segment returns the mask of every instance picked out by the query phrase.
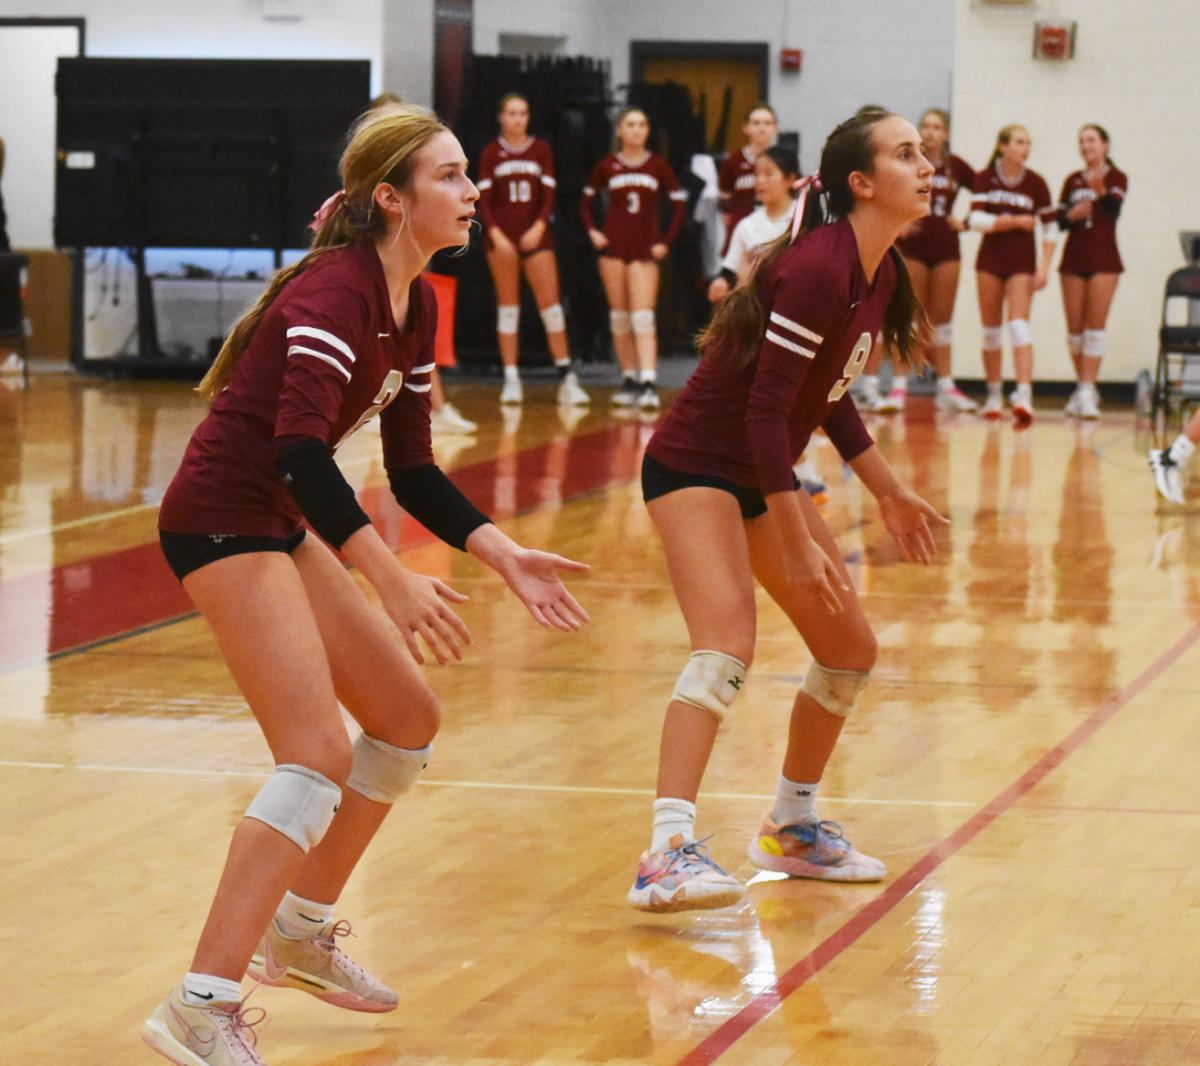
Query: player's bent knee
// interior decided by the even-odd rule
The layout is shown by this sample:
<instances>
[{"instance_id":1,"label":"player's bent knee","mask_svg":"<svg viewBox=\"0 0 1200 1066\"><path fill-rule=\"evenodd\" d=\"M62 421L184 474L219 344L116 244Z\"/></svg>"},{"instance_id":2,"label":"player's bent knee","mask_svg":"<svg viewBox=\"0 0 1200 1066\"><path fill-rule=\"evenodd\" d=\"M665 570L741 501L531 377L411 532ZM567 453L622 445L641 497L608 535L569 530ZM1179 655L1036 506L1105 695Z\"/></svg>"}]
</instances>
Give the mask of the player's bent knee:
<instances>
[{"instance_id":1,"label":"player's bent knee","mask_svg":"<svg viewBox=\"0 0 1200 1066\"><path fill-rule=\"evenodd\" d=\"M743 687L748 673L748 666L738 659L718 651L700 650L692 653L676 684L671 700L682 702L706 711L720 722L724 720L726 710L731 706Z\"/></svg>"},{"instance_id":2,"label":"player's bent knee","mask_svg":"<svg viewBox=\"0 0 1200 1066\"><path fill-rule=\"evenodd\" d=\"M649 309L642 309L631 312L630 317L633 333L641 336L654 335L656 326L656 316L654 311Z\"/></svg>"},{"instance_id":3,"label":"player's bent knee","mask_svg":"<svg viewBox=\"0 0 1200 1066\"><path fill-rule=\"evenodd\" d=\"M859 671L834 669L813 661L800 688L828 712L843 718L848 718L854 710L869 680L870 670Z\"/></svg>"},{"instance_id":4,"label":"player's bent knee","mask_svg":"<svg viewBox=\"0 0 1200 1066\"><path fill-rule=\"evenodd\" d=\"M390 805L416 784L427 765L432 749L432 744L419 749L407 749L393 746L363 732L355 741L353 747L353 765L346 786L372 801Z\"/></svg>"},{"instance_id":5,"label":"player's bent knee","mask_svg":"<svg viewBox=\"0 0 1200 1066\"><path fill-rule=\"evenodd\" d=\"M1019 347L1033 344L1032 332L1028 319L1011 319L1008 324L1010 341L1013 347Z\"/></svg>"},{"instance_id":6,"label":"player's bent knee","mask_svg":"<svg viewBox=\"0 0 1200 1066\"><path fill-rule=\"evenodd\" d=\"M565 331L565 315L561 304L557 303L548 307L544 308L540 312L544 327L548 334L561 332Z\"/></svg>"},{"instance_id":7,"label":"player's bent knee","mask_svg":"<svg viewBox=\"0 0 1200 1066\"><path fill-rule=\"evenodd\" d=\"M306 853L322 839L331 824L341 798L341 789L321 773L303 766L292 764L280 764L246 809L245 816L263 822L292 841Z\"/></svg>"},{"instance_id":8,"label":"player's bent knee","mask_svg":"<svg viewBox=\"0 0 1200 1066\"><path fill-rule=\"evenodd\" d=\"M933 327L933 342L935 346L942 347L947 347L951 346L953 339L953 325L950 321Z\"/></svg>"},{"instance_id":9,"label":"player's bent knee","mask_svg":"<svg viewBox=\"0 0 1200 1066\"><path fill-rule=\"evenodd\" d=\"M516 335L519 330L519 320L520 310L519 305L499 305L497 309L497 333L504 335Z\"/></svg>"},{"instance_id":10,"label":"player's bent knee","mask_svg":"<svg viewBox=\"0 0 1200 1066\"><path fill-rule=\"evenodd\" d=\"M984 351L995 351L1001 349L1002 343L1003 327L982 327L982 347Z\"/></svg>"},{"instance_id":11,"label":"player's bent knee","mask_svg":"<svg viewBox=\"0 0 1200 1066\"><path fill-rule=\"evenodd\" d=\"M610 310L610 328L613 335L627 335L631 332L630 313L625 310Z\"/></svg>"}]
</instances>

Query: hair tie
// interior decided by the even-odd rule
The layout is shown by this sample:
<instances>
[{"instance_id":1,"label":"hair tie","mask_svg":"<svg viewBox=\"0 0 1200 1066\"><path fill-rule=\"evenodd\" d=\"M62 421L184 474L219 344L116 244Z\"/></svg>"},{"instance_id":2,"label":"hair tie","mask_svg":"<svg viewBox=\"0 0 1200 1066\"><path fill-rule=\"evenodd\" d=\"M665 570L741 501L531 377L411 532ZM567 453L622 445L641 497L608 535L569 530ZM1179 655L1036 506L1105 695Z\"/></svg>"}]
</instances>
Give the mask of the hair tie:
<instances>
[{"instance_id":1,"label":"hair tie","mask_svg":"<svg viewBox=\"0 0 1200 1066\"><path fill-rule=\"evenodd\" d=\"M346 191L342 188L326 199L320 207L314 214L312 221L308 227L315 232L319 232L346 200Z\"/></svg>"},{"instance_id":2,"label":"hair tie","mask_svg":"<svg viewBox=\"0 0 1200 1066\"><path fill-rule=\"evenodd\" d=\"M798 235L802 224L806 202L810 190L819 194L824 191L820 178L819 171L810 176L800 178L792 184L792 188L800 193L795 205L791 229L791 242L795 241Z\"/></svg>"}]
</instances>

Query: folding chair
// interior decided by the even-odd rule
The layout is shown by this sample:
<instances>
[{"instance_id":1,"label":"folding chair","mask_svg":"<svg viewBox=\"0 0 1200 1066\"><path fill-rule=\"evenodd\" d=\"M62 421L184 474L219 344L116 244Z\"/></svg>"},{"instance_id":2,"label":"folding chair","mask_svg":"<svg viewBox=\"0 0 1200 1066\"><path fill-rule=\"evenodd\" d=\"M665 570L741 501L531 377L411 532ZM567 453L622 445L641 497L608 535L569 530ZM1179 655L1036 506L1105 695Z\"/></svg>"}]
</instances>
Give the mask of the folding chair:
<instances>
[{"instance_id":1,"label":"folding chair","mask_svg":"<svg viewBox=\"0 0 1200 1066\"><path fill-rule=\"evenodd\" d=\"M1151 417L1156 421L1160 411L1167 419L1172 414L1172 402L1177 400L1180 412L1186 403L1200 401L1200 263L1173 271L1166 282L1159 338L1160 342L1152 400Z\"/></svg>"}]
</instances>

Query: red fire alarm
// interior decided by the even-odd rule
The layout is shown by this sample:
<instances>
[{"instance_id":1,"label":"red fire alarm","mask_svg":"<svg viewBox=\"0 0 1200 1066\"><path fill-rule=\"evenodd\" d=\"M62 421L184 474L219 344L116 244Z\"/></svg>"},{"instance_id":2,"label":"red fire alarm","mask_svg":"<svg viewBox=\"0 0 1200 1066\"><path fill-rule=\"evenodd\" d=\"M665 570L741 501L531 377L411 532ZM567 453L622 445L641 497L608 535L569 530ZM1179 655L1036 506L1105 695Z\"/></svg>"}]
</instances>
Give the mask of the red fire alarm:
<instances>
[{"instance_id":1,"label":"red fire alarm","mask_svg":"<svg viewBox=\"0 0 1200 1066\"><path fill-rule=\"evenodd\" d=\"M1065 60L1073 57L1075 48L1076 22L1035 22L1034 49L1034 58L1057 60Z\"/></svg>"},{"instance_id":2,"label":"red fire alarm","mask_svg":"<svg viewBox=\"0 0 1200 1066\"><path fill-rule=\"evenodd\" d=\"M783 72L792 73L800 73L802 65L802 51L799 49L782 49L780 53L780 68Z\"/></svg>"}]
</instances>

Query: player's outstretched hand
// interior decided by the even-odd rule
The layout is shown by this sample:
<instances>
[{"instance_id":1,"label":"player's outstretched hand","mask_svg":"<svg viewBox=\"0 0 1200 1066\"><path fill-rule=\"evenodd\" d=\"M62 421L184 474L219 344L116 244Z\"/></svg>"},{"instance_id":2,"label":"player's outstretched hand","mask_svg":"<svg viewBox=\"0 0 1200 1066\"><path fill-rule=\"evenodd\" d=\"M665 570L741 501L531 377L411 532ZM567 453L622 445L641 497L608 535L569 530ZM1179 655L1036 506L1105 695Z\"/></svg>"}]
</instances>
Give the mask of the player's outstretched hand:
<instances>
[{"instance_id":1,"label":"player's outstretched hand","mask_svg":"<svg viewBox=\"0 0 1200 1066\"><path fill-rule=\"evenodd\" d=\"M469 598L436 578L405 571L400 584L393 593L382 597L385 610L400 632L416 662L424 665L425 661L418 640L419 635L440 665L447 665L450 656L461 661L463 654L462 645L473 643L466 625L450 607L449 603L463 603Z\"/></svg>"},{"instance_id":2,"label":"player's outstretched hand","mask_svg":"<svg viewBox=\"0 0 1200 1066\"><path fill-rule=\"evenodd\" d=\"M949 519L943 516L930 504L909 490L903 488L897 495L881 497L878 501L885 526L896 542L904 558L909 561L925 564L930 563L936 553L936 546L929 524L950 525Z\"/></svg>"},{"instance_id":3,"label":"player's outstretched hand","mask_svg":"<svg viewBox=\"0 0 1200 1066\"><path fill-rule=\"evenodd\" d=\"M559 572L586 573L591 569L588 564L573 561L554 554L530 549L518 549L501 572L510 587L540 625L567 631L577 631L591 619L562 583Z\"/></svg>"}]
</instances>

